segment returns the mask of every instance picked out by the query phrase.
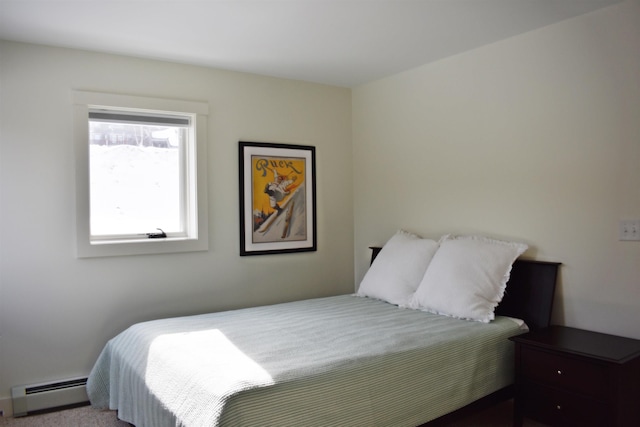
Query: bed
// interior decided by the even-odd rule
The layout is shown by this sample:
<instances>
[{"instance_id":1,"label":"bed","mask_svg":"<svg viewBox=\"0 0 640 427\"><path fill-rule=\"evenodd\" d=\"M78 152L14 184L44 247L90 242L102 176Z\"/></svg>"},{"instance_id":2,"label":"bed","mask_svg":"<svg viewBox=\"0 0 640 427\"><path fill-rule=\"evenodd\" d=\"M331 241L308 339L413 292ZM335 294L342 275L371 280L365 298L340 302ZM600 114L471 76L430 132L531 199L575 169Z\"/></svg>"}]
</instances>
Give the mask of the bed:
<instances>
[{"instance_id":1,"label":"bed","mask_svg":"<svg viewBox=\"0 0 640 427\"><path fill-rule=\"evenodd\" d=\"M107 342L92 370L87 383L89 398L94 407L117 410L119 418L138 427L153 426L306 426L407 426L433 425L481 402L508 395L513 383L513 349L508 337L549 325L558 264L518 259L510 267L507 289L490 322L474 321L398 305L357 293L222 312L144 322L132 326ZM373 247L372 266L384 263L373 261L381 250Z\"/></svg>"}]
</instances>

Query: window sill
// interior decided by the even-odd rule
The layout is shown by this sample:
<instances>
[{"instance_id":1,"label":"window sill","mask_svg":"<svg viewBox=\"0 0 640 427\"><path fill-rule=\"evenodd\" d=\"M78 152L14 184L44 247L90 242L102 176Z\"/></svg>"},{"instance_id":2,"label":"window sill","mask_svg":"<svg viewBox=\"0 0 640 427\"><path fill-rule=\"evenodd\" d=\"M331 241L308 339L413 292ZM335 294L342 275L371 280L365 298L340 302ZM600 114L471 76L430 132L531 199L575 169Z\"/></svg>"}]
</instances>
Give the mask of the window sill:
<instances>
[{"instance_id":1,"label":"window sill","mask_svg":"<svg viewBox=\"0 0 640 427\"><path fill-rule=\"evenodd\" d=\"M175 237L151 239L147 238L124 240L100 240L84 243L78 242L77 253L78 258L87 258L136 255L159 254L189 252L204 251L208 250L208 241L206 237L198 238Z\"/></svg>"},{"instance_id":2,"label":"window sill","mask_svg":"<svg viewBox=\"0 0 640 427\"><path fill-rule=\"evenodd\" d=\"M154 238L140 237L142 238L120 239L100 239L92 240L90 244L93 245L127 244L136 243L161 243L165 242L186 241L191 241L196 239L189 237L176 237Z\"/></svg>"}]
</instances>

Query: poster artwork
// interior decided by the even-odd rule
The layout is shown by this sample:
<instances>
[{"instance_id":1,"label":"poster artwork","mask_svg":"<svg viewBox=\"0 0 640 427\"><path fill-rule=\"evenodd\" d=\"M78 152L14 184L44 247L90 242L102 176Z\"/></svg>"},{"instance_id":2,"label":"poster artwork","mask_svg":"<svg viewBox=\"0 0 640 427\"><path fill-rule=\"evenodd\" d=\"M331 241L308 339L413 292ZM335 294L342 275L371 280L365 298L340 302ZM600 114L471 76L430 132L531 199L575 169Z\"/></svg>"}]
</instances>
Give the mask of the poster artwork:
<instances>
[{"instance_id":1,"label":"poster artwork","mask_svg":"<svg viewBox=\"0 0 640 427\"><path fill-rule=\"evenodd\" d=\"M305 179L305 158L261 156L251 155L253 229L252 236L252 243L261 243L295 241L303 241L307 239Z\"/></svg>"}]
</instances>

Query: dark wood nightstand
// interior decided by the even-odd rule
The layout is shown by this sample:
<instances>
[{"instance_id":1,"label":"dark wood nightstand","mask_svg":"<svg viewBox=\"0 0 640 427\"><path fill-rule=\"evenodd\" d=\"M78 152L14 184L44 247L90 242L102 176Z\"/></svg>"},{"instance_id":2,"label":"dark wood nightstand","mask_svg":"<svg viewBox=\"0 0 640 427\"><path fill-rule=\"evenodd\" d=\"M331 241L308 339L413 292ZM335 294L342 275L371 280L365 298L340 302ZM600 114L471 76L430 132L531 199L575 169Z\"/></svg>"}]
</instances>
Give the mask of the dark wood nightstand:
<instances>
[{"instance_id":1,"label":"dark wood nightstand","mask_svg":"<svg viewBox=\"0 0 640 427\"><path fill-rule=\"evenodd\" d=\"M521 427L525 416L552 426L640 427L640 340L621 337L561 326L552 326L543 329L510 338L515 344L516 393L515 397L514 426Z\"/></svg>"}]
</instances>

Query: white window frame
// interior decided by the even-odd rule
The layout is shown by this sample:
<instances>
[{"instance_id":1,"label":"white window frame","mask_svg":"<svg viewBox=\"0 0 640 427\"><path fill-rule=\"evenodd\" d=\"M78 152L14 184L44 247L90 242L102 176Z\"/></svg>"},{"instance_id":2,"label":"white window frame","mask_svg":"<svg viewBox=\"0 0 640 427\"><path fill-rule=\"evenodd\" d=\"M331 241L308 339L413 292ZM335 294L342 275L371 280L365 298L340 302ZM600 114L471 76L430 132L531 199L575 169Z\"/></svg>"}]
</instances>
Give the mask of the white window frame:
<instances>
[{"instance_id":1,"label":"white window frame","mask_svg":"<svg viewBox=\"0 0 640 427\"><path fill-rule=\"evenodd\" d=\"M74 117L74 137L76 176L76 254L78 258L170 253L208 250L207 154L207 131L208 105L202 102L166 99L83 91L73 91ZM89 153L89 111L100 107L122 110L145 110L188 115L193 119L195 135L194 141L186 148L187 182L185 204L186 235L155 239L128 236L103 239L91 236L90 223L90 176Z\"/></svg>"}]
</instances>

